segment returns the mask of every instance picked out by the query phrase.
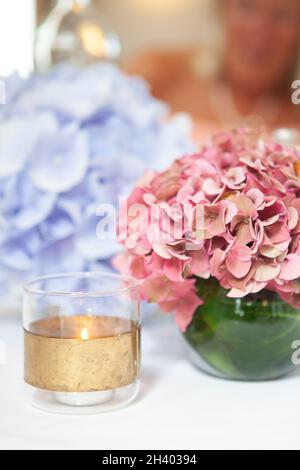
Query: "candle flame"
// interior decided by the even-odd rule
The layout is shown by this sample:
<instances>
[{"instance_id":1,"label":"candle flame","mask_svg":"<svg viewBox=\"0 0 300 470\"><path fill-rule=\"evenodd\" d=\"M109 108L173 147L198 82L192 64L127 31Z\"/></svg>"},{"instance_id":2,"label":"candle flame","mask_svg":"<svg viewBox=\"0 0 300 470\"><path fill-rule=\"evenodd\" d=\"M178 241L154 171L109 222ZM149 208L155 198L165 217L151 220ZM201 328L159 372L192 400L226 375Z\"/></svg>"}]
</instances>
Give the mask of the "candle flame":
<instances>
[{"instance_id":1,"label":"candle flame","mask_svg":"<svg viewBox=\"0 0 300 470\"><path fill-rule=\"evenodd\" d=\"M83 329L82 327L81 334L81 336L80 334L82 340L88 340L89 338L89 333L88 328L84 327Z\"/></svg>"}]
</instances>

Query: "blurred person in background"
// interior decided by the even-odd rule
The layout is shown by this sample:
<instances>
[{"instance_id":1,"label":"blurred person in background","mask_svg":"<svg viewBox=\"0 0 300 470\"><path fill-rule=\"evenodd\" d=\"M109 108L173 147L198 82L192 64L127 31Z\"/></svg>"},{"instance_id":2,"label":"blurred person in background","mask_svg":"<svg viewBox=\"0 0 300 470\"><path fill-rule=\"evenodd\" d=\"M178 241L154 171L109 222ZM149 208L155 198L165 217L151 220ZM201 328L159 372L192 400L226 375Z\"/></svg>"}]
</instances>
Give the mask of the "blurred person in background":
<instances>
[{"instance_id":1,"label":"blurred person in background","mask_svg":"<svg viewBox=\"0 0 300 470\"><path fill-rule=\"evenodd\" d=\"M173 111L184 111L190 113L195 120L197 140L204 139L213 132L241 125L264 126L267 132L279 127L291 127L300 130L300 107L292 103L292 83L297 77L300 53L300 0L215 0L216 14L220 20L220 29L222 33L222 46L218 55L217 66L208 73L203 66L205 54L204 50L189 50L169 52L154 52L145 54L137 59L129 68L129 72L141 75L149 81L154 95L170 104Z\"/></svg>"}]
</instances>

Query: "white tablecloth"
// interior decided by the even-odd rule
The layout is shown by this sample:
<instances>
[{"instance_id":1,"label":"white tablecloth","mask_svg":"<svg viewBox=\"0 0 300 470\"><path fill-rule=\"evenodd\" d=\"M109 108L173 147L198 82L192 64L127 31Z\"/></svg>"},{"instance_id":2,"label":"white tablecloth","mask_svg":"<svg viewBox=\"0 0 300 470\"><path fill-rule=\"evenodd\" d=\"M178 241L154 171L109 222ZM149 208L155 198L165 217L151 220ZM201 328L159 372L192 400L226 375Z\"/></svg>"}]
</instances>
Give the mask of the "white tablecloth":
<instances>
[{"instance_id":1,"label":"white tablecloth","mask_svg":"<svg viewBox=\"0 0 300 470\"><path fill-rule=\"evenodd\" d=\"M89 416L67 416L44 413L31 406L25 393L22 378L22 331L20 318L3 316L0 320L0 345L3 340L6 346L6 361L0 365L0 449L103 449L107 450L122 449L249 449L279 449L300 448L300 372L282 380L263 383L244 383L224 381L204 375L192 366L184 356L181 344L174 327L168 319L155 317L148 321L143 333L143 383L140 397L129 407L112 413Z\"/></svg>"}]
</instances>

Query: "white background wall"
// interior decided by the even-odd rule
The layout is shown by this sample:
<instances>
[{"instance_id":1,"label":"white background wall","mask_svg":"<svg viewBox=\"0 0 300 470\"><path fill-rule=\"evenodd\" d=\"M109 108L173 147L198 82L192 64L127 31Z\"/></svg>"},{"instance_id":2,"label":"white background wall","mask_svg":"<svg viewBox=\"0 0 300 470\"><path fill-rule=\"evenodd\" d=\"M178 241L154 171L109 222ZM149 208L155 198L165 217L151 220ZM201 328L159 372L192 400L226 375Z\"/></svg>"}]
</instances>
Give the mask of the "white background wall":
<instances>
[{"instance_id":1,"label":"white background wall","mask_svg":"<svg viewBox=\"0 0 300 470\"><path fill-rule=\"evenodd\" d=\"M16 70L23 75L26 75L30 70L32 66L32 46L35 18L35 4L34 0L0 0L0 77L9 74Z\"/></svg>"}]
</instances>

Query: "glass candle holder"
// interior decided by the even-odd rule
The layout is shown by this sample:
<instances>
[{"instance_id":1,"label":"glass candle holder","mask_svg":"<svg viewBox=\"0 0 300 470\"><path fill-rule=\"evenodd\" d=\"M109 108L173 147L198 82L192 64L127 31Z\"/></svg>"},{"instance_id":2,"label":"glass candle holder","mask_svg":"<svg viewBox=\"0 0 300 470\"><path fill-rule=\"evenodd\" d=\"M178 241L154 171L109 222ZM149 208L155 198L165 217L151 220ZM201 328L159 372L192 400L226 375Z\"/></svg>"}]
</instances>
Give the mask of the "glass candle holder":
<instances>
[{"instance_id":1,"label":"glass candle holder","mask_svg":"<svg viewBox=\"0 0 300 470\"><path fill-rule=\"evenodd\" d=\"M64 62L70 62L82 66L86 66L104 60L118 61L121 55L122 49L121 42L117 34L113 32L108 21L103 16L91 0L58 0L45 20L38 28L36 34L34 48L34 59L36 71L40 73L46 73L56 64Z\"/></svg>"},{"instance_id":2,"label":"glass candle holder","mask_svg":"<svg viewBox=\"0 0 300 470\"><path fill-rule=\"evenodd\" d=\"M23 313L25 382L30 386L33 405L46 411L71 414L88 414L113 410L129 403L137 396L140 382L140 283L132 278L112 274L90 273L77 273L44 276L30 282L24 288Z\"/></svg>"}]
</instances>

